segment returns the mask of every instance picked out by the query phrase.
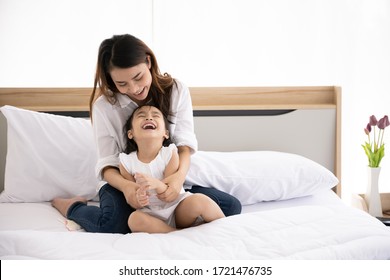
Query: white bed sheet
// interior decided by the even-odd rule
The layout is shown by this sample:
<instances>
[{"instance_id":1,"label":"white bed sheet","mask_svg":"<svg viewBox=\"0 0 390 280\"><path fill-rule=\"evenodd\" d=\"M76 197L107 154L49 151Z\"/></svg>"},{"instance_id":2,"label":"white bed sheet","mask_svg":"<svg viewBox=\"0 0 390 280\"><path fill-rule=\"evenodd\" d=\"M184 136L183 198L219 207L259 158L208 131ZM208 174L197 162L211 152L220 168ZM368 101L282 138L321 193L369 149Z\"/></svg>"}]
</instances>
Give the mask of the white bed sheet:
<instances>
[{"instance_id":1,"label":"white bed sheet","mask_svg":"<svg viewBox=\"0 0 390 280\"><path fill-rule=\"evenodd\" d=\"M324 194L285 201L261 203L244 207L243 214L226 218L207 224L167 234L102 234L73 231L69 233L64 224L65 219L47 203L43 204L0 204L0 259L175 259L390 259L390 229L363 211L346 206L332 192Z\"/></svg>"}]
</instances>

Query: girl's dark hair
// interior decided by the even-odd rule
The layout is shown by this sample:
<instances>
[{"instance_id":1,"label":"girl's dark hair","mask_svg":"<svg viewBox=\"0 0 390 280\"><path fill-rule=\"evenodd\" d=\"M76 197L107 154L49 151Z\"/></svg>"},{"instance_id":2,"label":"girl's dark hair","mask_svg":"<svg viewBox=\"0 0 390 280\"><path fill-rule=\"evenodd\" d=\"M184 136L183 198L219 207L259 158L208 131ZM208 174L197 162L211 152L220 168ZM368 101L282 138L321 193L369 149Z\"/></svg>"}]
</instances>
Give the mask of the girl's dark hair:
<instances>
[{"instance_id":1,"label":"girl's dark hair","mask_svg":"<svg viewBox=\"0 0 390 280\"><path fill-rule=\"evenodd\" d=\"M96 71L93 90L89 100L90 114L92 117L92 109L94 101L103 94L112 105L117 101L116 94L119 91L116 86L110 75L110 71L113 67L120 68L128 68L133 67L141 63L147 63L149 56L151 65L150 68L152 79L149 95L152 104L156 106L162 111L163 115L168 116L170 112L171 94L172 88L175 83L174 79L167 73L161 75L155 55L149 47L143 42L137 38L128 34L122 35L115 35L111 38L104 40L99 47Z\"/></svg>"},{"instance_id":2,"label":"girl's dark hair","mask_svg":"<svg viewBox=\"0 0 390 280\"><path fill-rule=\"evenodd\" d=\"M134 139L129 139L127 135L127 132L132 129L132 125L133 117L137 111L141 108L147 106L151 106L149 105L142 105L134 110L133 112L126 122L123 128L126 141L125 153L128 154L135 151L138 151L138 147ZM164 139L162 145L167 147L168 146L173 143L169 137L168 139ZM168 129L169 125L169 122L166 116L166 115L163 114L165 129Z\"/></svg>"}]
</instances>

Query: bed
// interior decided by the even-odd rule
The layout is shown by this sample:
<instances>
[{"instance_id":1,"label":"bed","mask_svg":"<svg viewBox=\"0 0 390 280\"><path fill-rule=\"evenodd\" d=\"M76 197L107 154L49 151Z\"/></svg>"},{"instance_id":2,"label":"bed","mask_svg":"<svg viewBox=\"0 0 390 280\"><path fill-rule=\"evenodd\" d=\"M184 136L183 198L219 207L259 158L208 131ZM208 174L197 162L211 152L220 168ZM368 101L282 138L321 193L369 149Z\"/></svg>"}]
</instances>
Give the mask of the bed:
<instances>
[{"instance_id":1,"label":"bed","mask_svg":"<svg viewBox=\"0 0 390 280\"><path fill-rule=\"evenodd\" d=\"M191 166L186 182L187 187L194 184L218 188L237 197L243 205L243 213L195 227L166 234L112 234L88 233L63 217L49 203L54 196L86 196L91 204L96 204L96 180L94 172L96 157L88 111L89 88L0 88L1 123L0 202L0 258L4 260L25 259L61 260L102 259L118 260L129 259L238 260L261 259L276 260L390 259L390 229L364 211L345 205L341 199L341 88L334 86L312 87L239 87L190 88L194 110L195 131L199 142L199 152L193 155Z\"/></svg>"}]
</instances>

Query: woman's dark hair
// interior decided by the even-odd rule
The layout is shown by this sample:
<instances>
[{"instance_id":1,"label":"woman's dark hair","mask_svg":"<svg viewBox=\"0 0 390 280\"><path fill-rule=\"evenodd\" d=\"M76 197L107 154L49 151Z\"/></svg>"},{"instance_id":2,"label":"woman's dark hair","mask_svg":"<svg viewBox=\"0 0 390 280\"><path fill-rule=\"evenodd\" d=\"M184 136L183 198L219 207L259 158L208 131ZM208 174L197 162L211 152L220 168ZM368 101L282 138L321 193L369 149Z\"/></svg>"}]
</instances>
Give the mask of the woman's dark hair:
<instances>
[{"instance_id":1,"label":"woman's dark hair","mask_svg":"<svg viewBox=\"0 0 390 280\"><path fill-rule=\"evenodd\" d=\"M123 128L126 141L125 153L128 154L135 151L138 151L138 147L134 139L130 139L127 135L129 130L131 130L133 126L132 125L133 118L136 112L143 107L147 106L151 106L149 105L142 105L134 110L133 112L126 122ZM164 146L168 146L173 143L172 142L170 138L166 139L164 139L162 145ZM165 129L168 129L169 126L169 122L166 116L166 115L163 114Z\"/></svg>"},{"instance_id":2,"label":"woman's dark hair","mask_svg":"<svg viewBox=\"0 0 390 280\"><path fill-rule=\"evenodd\" d=\"M104 40L99 47L96 71L93 90L91 95L89 104L90 108L90 114L92 117L92 109L94 101L103 94L112 105L117 101L115 93L119 92L109 73L113 67L120 68L128 68L133 67L142 63L148 63L148 57L150 60L150 70L152 78L152 82L149 92L149 96L151 103L159 108L166 117L170 114L170 110L171 94L172 88L175 83L174 79L167 73L161 75L155 55L149 47L143 42L137 38L129 34L115 35L111 38Z\"/></svg>"}]
</instances>

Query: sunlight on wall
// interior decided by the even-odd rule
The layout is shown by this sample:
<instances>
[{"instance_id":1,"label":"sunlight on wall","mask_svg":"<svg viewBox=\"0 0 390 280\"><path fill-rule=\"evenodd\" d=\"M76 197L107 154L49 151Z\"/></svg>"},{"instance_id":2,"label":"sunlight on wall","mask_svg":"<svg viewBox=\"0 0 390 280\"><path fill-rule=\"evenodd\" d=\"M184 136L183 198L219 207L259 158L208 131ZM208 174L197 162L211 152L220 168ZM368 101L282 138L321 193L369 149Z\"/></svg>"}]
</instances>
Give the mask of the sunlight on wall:
<instances>
[{"instance_id":1,"label":"sunlight on wall","mask_svg":"<svg viewBox=\"0 0 390 280\"><path fill-rule=\"evenodd\" d=\"M32 87L37 86L92 86L98 46L102 40L115 34L130 33L145 41L156 52L162 72L167 72L190 86L255 86L306 85L338 85L343 88L342 129L342 178L344 192L363 192L366 184L366 158L360 145L366 140L363 130L370 115L374 114L380 117L390 113L390 104L386 98L390 92L390 1L350 0L277 0L273 1L259 0L200 0L186 1L176 0L156 1L132 0L97 1L1 0L0 5L0 34L2 42L0 46L0 86ZM381 191L390 192L390 154L383 159L380 181ZM386 142L390 143L390 137L388 132Z\"/></svg>"},{"instance_id":2,"label":"sunlight on wall","mask_svg":"<svg viewBox=\"0 0 390 280\"><path fill-rule=\"evenodd\" d=\"M92 86L99 44L104 39L110 37L114 34L131 33L142 38L146 42L152 41L151 1L135 0L114 0L108 6L107 1L101 0L94 1L76 0L61 1L41 0L34 1L24 0L0 0L0 34L1 38L0 51L0 86L24 86L28 87L51 86Z\"/></svg>"}]
</instances>

